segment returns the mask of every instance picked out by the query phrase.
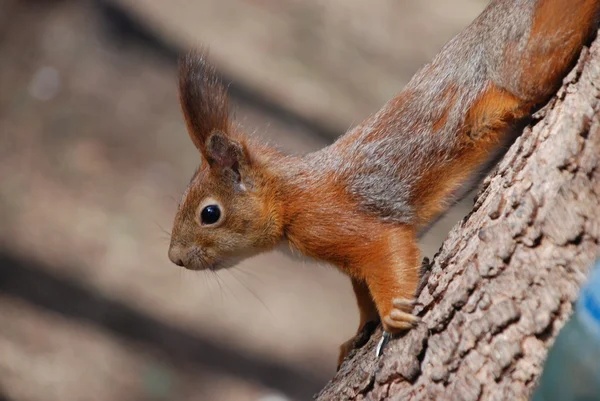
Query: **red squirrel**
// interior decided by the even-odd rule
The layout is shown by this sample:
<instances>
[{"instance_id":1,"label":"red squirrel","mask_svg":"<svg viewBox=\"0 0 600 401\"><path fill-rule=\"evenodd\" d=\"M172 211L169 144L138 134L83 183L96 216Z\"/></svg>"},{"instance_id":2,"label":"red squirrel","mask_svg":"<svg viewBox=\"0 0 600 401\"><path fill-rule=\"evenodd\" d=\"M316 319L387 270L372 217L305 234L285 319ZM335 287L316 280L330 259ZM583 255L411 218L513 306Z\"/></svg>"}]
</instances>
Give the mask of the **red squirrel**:
<instances>
[{"instance_id":1,"label":"red squirrel","mask_svg":"<svg viewBox=\"0 0 600 401\"><path fill-rule=\"evenodd\" d=\"M227 268L247 257L275 248L283 241L302 254L334 265L350 277L360 312L359 334L367 323L380 321L386 333L394 334L412 328L418 321L412 310L420 275L420 255L417 243L418 233L444 211L456 195L502 145L512 129L557 90L585 44L597 30L600 0L493 0L469 26L447 43L436 57L416 74L402 91L379 111L323 149L303 156L289 156L251 139L230 120L227 94L214 69L201 53L193 51L180 60L179 81L180 101L190 137L203 159L183 196L176 214L168 256L173 263L194 270ZM339 362L343 360L354 344L350 340L341 346Z\"/></svg>"}]
</instances>

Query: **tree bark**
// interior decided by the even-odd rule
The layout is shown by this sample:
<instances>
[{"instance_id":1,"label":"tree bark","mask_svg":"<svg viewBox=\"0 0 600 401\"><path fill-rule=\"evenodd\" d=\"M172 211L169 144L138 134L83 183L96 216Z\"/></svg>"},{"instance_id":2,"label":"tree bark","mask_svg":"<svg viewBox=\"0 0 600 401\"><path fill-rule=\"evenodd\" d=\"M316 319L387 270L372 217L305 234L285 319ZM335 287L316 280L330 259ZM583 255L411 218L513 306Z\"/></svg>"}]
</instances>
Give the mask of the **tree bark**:
<instances>
[{"instance_id":1,"label":"tree bark","mask_svg":"<svg viewBox=\"0 0 600 401\"><path fill-rule=\"evenodd\" d=\"M573 303L600 248L600 72L600 41L596 40L590 47L583 50L577 65L565 79L564 84L555 97L540 111L511 147L495 170L484 182L469 216L454 227L432 262L415 311L423 319L421 324L402 337L390 341L378 361L375 356L375 348L381 337L381 329L377 330L365 346L353 352L330 383L316 397L320 400L523 400L529 398L541 372L547 352L558 332L570 315Z\"/></svg>"}]
</instances>

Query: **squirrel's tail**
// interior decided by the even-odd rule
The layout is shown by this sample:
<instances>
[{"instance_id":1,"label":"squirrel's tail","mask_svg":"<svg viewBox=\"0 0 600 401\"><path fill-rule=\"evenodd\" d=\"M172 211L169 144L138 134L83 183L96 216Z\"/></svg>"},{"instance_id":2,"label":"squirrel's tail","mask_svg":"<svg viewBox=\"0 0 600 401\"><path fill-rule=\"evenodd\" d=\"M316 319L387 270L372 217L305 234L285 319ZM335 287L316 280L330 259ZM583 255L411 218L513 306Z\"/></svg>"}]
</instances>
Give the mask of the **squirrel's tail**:
<instances>
[{"instance_id":1,"label":"squirrel's tail","mask_svg":"<svg viewBox=\"0 0 600 401\"><path fill-rule=\"evenodd\" d=\"M562 79L573 66L582 48L598 28L600 12L600 0L537 0L529 24L528 35L524 36L519 40L505 45L502 56L503 62L499 67L499 85L506 88L524 101L535 104L546 101L561 85Z\"/></svg>"}]
</instances>

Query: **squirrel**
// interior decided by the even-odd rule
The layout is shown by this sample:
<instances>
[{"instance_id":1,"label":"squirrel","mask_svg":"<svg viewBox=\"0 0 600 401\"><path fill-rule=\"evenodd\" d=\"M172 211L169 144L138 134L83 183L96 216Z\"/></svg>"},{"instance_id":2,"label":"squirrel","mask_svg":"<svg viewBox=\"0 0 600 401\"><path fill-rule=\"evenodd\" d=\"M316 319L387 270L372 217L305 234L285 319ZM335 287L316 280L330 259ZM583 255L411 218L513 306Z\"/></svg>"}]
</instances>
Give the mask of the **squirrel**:
<instances>
[{"instance_id":1,"label":"squirrel","mask_svg":"<svg viewBox=\"0 0 600 401\"><path fill-rule=\"evenodd\" d=\"M309 257L332 264L350 277L361 317L357 337L368 323L381 322L385 334L396 334L412 328L420 320L412 312L420 276L420 252L416 241L420 232L445 211L463 187L502 146L518 124L524 121L555 93L598 27L600 0L493 0L469 26L448 42L436 57L418 71L403 90L382 109L323 149L301 156L286 155L248 136L230 119L227 92L212 65L208 63L204 52L193 50L179 60L179 97L189 136L201 155L201 162L180 202L174 223L168 256L174 264L195 270L227 268L246 258L287 242L291 248ZM353 347L353 338L341 345L338 366Z\"/></svg>"}]
</instances>

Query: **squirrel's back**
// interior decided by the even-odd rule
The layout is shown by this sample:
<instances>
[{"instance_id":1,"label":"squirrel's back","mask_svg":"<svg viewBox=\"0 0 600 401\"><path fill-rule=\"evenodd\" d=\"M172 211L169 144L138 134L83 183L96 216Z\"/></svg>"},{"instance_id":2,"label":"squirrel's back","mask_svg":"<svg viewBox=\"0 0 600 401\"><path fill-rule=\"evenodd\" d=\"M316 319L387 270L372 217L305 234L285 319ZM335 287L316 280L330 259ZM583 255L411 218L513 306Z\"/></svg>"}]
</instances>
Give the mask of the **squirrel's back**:
<instances>
[{"instance_id":1,"label":"squirrel's back","mask_svg":"<svg viewBox=\"0 0 600 401\"><path fill-rule=\"evenodd\" d=\"M562 80L596 27L600 0L494 0L474 23L448 43L434 60L419 71L400 95L386 104L379 112L323 150L304 157L287 156L251 140L229 119L226 91L204 59L193 54L183 59L180 70L180 98L189 134L204 160L180 203L173 228L169 256L173 263L194 270L227 268L244 258L273 248L283 240L303 254L334 265L350 276L360 311L359 333L370 322L381 321L386 333L399 333L412 327L420 321L412 312L421 271L416 234L445 210L448 202L500 146L513 128L558 89ZM340 348L340 362L356 344L352 338Z\"/></svg>"},{"instance_id":2,"label":"squirrel's back","mask_svg":"<svg viewBox=\"0 0 600 401\"><path fill-rule=\"evenodd\" d=\"M492 2L470 26L446 44L434 60L419 71L400 94L389 102L377 113L339 139L331 146L308 156L307 160L322 174L334 176L334 180L345 184L350 195L357 199L363 209L385 219L423 226L443 210L448 202L469 180L477 175L478 168L499 148L517 122L530 114L533 108L546 101L559 87L564 76L574 64L577 56L597 25L599 0L511 0Z\"/></svg>"}]
</instances>

